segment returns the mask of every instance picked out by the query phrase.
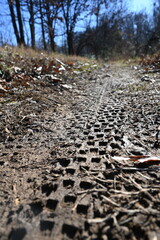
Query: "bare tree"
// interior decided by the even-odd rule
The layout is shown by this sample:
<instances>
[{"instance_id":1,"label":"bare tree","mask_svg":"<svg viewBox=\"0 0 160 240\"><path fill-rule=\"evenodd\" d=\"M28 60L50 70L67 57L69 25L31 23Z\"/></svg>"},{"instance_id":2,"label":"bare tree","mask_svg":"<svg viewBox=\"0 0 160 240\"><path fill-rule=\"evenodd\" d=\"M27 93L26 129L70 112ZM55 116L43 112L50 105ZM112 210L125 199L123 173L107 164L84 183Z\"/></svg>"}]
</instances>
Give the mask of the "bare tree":
<instances>
[{"instance_id":1,"label":"bare tree","mask_svg":"<svg viewBox=\"0 0 160 240\"><path fill-rule=\"evenodd\" d=\"M43 13L44 5L44 0L39 0L38 3L39 8L40 20L41 27L42 39L44 50L48 49L47 48L46 40L45 33L45 27L44 12Z\"/></svg>"},{"instance_id":2,"label":"bare tree","mask_svg":"<svg viewBox=\"0 0 160 240\"><path fill-rule=\"evenodd\" d=\"M17 17L19 26L19 30L21 42L22 45L25 45L25 41L24 34L23 24L21 10L20 0L15 0L16 9L17 13Z\"/></svg>"},{"instance_id":3,"label":"bare tree","mask_svg":"<svg viewBox=\"0 0 160 240\"><path fill-rule=\"evenodd\" d=\"M60 4L62 0L38 0L37 9L37 19L41 20L40 21L41 31L42 36L41 36L44 48L46 50L48 46L53 51L55 51L55 35L57 23L57 21L63 19L59 16L60 8L61 4Z\"/></svg>"},{"instance_id":4,"label":"bare tree","mask_svg":"<svg viewBox=\"0 0 160 240\"><path fill-rule=\"evenodd\" d=\"M36 1L32 0L26 0L27 7L29 14L29 23L31 38L31 46L34 50L35 48L35 41L36 43L35 38L35 9L34 9L35 7L34 2Z\"/></svg>"},{"instance_id":5,"label":"bare tree","mask_svg":"<svg viewBox=\"0 0 160 240\"><path fill-rule=\"evenodd\" d=\"M70 55L75 53L74 44L74 32L76 24L79 19L79 18L82 13L84 14L84 10L86 9L87 5L87 1L85 0L80 0L82 1L76 0L65 0L67 1L62 1L62 9L64 21L66 29L67 40L68 48L68 54L70 54Z\"/></svg>"},{"instance_id":6,"label":"bare tree","mask_svg":"<svg viewBox=\"0 0 160 240\"><path fill-rule=\"evenodd\" d=\"M10 14L11 18L14 31L18 46L19 45L21 45L22 44L18 29L18 27L16 21L16 16L14 10L14 4L12 0L8 0L8 7L9 5Z\"/></svg>"},{"instance_id":7,"label":"bare tree","mask_svg":"<svg viewBox=\"0 0 160 240\"><path fill-rule=\"evenodd\" d=\"M160 0L156 0L154 3L153 8L153 25L154 31L156 34L160 36Z\"/></svg>"},{"instance_id":8,"label":"bare tree","mask_svg":"<svg viewBox=\"0 0 160 240\"><path fill-rule=\"evenodd\" d=\"M49 41L51 50L54 51L55 51L55 44L54 40L55 36L55 31L57 20L60 20L60 17L58 16L61 4L60 5L61 0L46 0L45 4L45 8L46 12L45 11L46 17L46 22L48 33Z\"/></svg>"}]
</instances>

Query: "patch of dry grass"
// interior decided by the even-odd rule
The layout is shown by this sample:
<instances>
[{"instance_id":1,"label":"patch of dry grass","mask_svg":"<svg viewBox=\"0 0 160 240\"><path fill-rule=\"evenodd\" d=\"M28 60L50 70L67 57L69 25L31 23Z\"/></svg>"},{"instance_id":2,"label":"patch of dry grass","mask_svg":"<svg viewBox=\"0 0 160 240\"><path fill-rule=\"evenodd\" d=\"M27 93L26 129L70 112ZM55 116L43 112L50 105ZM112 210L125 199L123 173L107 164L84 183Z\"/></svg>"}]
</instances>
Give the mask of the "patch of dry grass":
<instances>
[{"instance_id":1,"label":"patch of dry grass","mask_svg":"<svg viewBox=\"0 0 160 240\"><path fill-rule=\"evenodd\" d=\"M58 59L63 62L66 63L78 63L76 62L83 63L88 63L93 64L97 61L87 58L88 57L84 57L73 55L66 55L53 52L49 52L42 50L35 50L31 48L26 48L22 46L23 47L15 47L5 46L4 48L0 47L0 51L1 55L6 55L6 54L14 56L19 55L25 58L46 58L49 60L54 59Z\"/></svg>"},{"instance_id":2,"label":"patch of dry grass","mask_svg":"<svg viewBox=\"0 0 160 240\"><path fill-rule=\"evenodd\" d=\"M133 84L129 84L128 86L128 90L129 92L133 92L146 91L148 88L149 84L147 83L135 83Z\"/></svg>"},{"instance_id":3,"label":"patch of dry grass","mask_svg":"<svg viewBox=\"0 0 160 240\"><path fill-rule=\"evenodd\" d=\"M156 69L160 69L160 52L158 52L155 54L146 56L146 57L141 58L141 60L139 62L142 66L156 68Z\"/></svg>"}]
</instances>

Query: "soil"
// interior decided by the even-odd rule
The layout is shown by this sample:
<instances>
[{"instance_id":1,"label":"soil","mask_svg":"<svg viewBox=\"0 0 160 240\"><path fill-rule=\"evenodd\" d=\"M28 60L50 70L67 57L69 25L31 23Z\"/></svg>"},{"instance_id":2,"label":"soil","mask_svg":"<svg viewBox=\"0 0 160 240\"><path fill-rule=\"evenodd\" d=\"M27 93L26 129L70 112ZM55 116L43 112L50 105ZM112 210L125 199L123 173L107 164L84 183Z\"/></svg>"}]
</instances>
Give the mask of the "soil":
<instances>
[{"instance_id":1,"label":"soil","mask_svg":"<svg viewBox=\"0 0 160 240\"><path fill-rule=\"evenodd\" d=\"M160 78L158 73L147 76L140 70L136 70L131 66L124 66L112 63L88 72L82 72L69 77L65 85L57 84L39 85L33 97L28 93L27 97L0 103L1 107L0 114L1 121L0 144L0 217L0 240L27 240L31 239L38 240L60 239L67 240L71 239L102 240L139 239L153 240L160 239L160 169L159 160L154 159L160 155L159 144L160 132L160 107L159 103L160 97ZM146 161L142 163L135 161L131 161L132 156L139 158L150 155L154 161Z\"/></svg>"}]
</instances>

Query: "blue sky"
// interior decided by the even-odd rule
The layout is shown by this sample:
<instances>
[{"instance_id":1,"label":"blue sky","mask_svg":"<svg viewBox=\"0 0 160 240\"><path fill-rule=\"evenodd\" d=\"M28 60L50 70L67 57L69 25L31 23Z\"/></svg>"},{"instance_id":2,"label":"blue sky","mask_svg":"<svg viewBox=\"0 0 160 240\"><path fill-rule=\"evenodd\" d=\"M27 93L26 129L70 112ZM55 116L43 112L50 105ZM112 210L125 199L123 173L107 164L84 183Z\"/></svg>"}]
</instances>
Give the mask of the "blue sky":
<instances>
[{"instance_id":1,"label":"blue sky","mask_svg":"<svg viewBox=\"0 0 160 240\"><path fill-rule=\"evenodd\" d=\"M129 9L132 11L138 12L142 10L146 10L148 14L149 13L152 13L153 0L127 0L127 4Z\"/></svg>"},{"instance_id":2,"label":"blue sky","mask_svg":"<svg viewBox=\"0 0 160 240\"><path fill-rule=\"evenodd\" d=\"M11 20L9 16L5 16L8 14L7 9L8 8L4 7L4 3L8 2L6 1L8 0L0 0L0 17L1 15L3 19L2 20L0 23L0 39L2 34L3 37L5 42L6 41L9 42L14 43L15 41L13 37L14 36L13 29L11 24ZM152 10L153 2L157 0L124 0L124 2L126 2L127 7L129 11L134 12L138 12L144 10L146 10L148 14L149 13L152 14ZM6 17L3 17L4 16Z\"/></svg>"}]
</instances>

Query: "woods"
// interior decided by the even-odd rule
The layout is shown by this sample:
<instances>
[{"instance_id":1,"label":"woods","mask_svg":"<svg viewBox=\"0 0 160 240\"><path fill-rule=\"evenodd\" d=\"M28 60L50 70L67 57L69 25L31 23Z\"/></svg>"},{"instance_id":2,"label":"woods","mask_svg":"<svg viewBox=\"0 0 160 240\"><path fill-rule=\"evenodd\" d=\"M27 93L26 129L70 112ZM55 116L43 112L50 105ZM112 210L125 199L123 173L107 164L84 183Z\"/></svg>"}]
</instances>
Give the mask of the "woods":
<instances>
[{"instance_id":1,"label":"woods","mask_svg":"<svg viewBox=\"0 0 160 240\"><path fill-rule=\"evenodd\" d=\"M159 47L160 29L160 1L153 1L153 7L152 12L149 16L145 11L132 13L126 8L124 0L99 0L93 1L89 0L85 1L71 0L7 0L0 3L2 7L6 7L7 11L5 14L9 16L14 35L11 42L6 39L3 33L1 33L1 40L0 44L16 44L19 46L26 46L35 49L42 49L50 51L57 51L71 55L94 56L92 57L106 59L117 56L125 56L134 57L156 52ZM0 16L0 22L3 22L1 15Z\"/></svg>"},{"instance_id":2,"label":"woods","mask_svg":"<svg viewBox=\"0 0 160 240\"><path fill-rule=\"evenodd\" d=\"M145 0L152 3L150 14L146 10L133 12L124 4L136 1L140 4L144 0L0 0L0 157L0 240L134 240L160 240L160 103L160 0Z\"/></svg>"}]
</instances>

